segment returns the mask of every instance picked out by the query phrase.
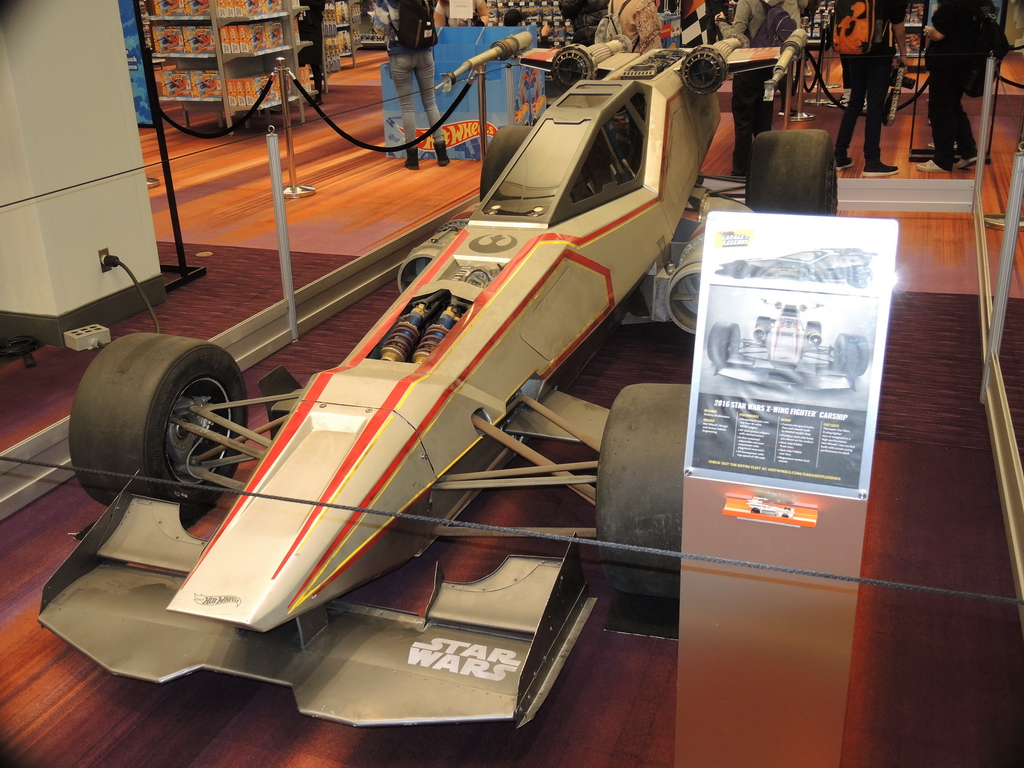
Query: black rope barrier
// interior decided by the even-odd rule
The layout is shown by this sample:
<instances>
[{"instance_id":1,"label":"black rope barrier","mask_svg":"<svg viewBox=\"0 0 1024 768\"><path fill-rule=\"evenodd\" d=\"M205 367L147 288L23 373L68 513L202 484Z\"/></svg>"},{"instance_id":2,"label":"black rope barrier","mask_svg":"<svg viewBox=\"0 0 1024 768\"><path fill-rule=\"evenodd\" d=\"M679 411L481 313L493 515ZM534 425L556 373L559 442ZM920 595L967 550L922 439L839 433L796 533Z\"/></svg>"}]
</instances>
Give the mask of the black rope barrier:
<instances>
[{"instance_id":1,"label":"black rope barrier","mask_svg":"<svg viewBox=\"0 0 1024 768\"><path fill-rule=\"evenodd\" d=\"M439 527L464 528L516 536L591 546L666 557L680 560L736 567L871 586L949 597L953 597L1020 606L1024 605L1024 600L1015 598L854 576L726 558L599 540L582 539L572 536L457 520L447 520L410 513L393 512L323 501L316 501L252 491L238 491L208 484L187 484L179 481L145 477L112 471L78 468L73 466L0 456L0 461L92 475L111 477L132 481L137 480L155 484L192 490L199 488L219 491L236 495L350 512L367 515L374 515L426 523Z\"/></svg>"},{"instance_id":2,"label":"black rope barrier","mask_svg":"<svg viewBox=\"0 0 1024 768\"><path fill-rule=\"evenodd\" d=\"M472 84L472 80L467 79L463 88L451 105L440 118L438 122L432 126L420 137L395 146L378 146L366 143L348 134L332 121L304 88L299 81L293 77L292 81L300 93L329 127L342 137L355 145L368 150L380 152L400 151L411 148L425 141L441 128L458 107L466 96ZM420 94L422 99L422 90Z\"/></svg>"},{"instance_id":3,"label":"black rope barrier","mask_svg":"<svg viewBox=\"0 0 1024 768\"><path fill-rule=\"evenodd\" d=\"M157 110L162 118L173 127L183 133L201 139L212 139L221 138L241 128L261 107L272 88L275 80L272 75L265 84L254 104L241 118L225 128L214 132L202 132L180 125L168 116L158 104Z\"/></svg>"}]
</instances>

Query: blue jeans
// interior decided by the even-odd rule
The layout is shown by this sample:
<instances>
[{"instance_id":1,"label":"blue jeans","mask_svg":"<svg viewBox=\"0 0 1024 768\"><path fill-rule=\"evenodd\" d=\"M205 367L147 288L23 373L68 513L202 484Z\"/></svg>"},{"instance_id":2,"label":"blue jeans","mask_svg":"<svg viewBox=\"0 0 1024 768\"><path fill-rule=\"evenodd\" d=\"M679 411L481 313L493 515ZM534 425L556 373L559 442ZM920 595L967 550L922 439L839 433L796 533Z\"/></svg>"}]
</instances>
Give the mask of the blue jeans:
<instances>
[{"instance_id":1,"label":"blue jeans","mask_svg":"<svg viewBox=\"0 0 1024 768\"><path fill-rule=\"evenodd\" d=\"M436 125L440 120L440 114L436 104L434 92L434 77L435 71L433 55L429 48L412 53L398 53L390 56L390 67L392 79L398 96L402 115L403 129L406 141L412 140L416 135L413 75L415 75L422 104L430 125ZM439 128L433 135L435 143L444 144L443 132Z\"/></svg>"},{"instance_id":2,"label":"blue jeans","mask_svg":"<svg viewBox=\"0 0 1024 768\"><path fill-rule=\"evenodd\" d=\"M881 160L880 138L887 91L890 83L893 57L889 55L844 55L840 56L849 79L850 99L842 118L835 142L835 154L839 157L848 156L848 151L857 121L866 101L867 105L864 132L864 157L867 162L877 162Z\"/></svg>"}]
</instances>

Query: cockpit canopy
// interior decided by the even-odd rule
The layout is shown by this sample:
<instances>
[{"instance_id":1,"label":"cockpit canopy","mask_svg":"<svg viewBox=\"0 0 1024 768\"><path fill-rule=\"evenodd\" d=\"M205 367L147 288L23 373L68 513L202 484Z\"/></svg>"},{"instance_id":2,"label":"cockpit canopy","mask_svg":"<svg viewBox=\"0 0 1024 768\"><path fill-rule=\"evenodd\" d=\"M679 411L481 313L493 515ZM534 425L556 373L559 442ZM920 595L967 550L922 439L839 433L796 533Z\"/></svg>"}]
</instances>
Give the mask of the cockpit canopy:
<instances>
[{"instance_id":1,"label":"cockpit canopy","mask_svg":"<svg viewBox=\"0 0 1024 768\"><path fill-rule=\"evenodd\" d=\"M648 101L640 82L579 82L546 112L538 127L532 132L495 188L482 202L473 218L505 223L517 220L551 225L580 214L641 187L646 151Z\"/></svg>"}]
</instances>

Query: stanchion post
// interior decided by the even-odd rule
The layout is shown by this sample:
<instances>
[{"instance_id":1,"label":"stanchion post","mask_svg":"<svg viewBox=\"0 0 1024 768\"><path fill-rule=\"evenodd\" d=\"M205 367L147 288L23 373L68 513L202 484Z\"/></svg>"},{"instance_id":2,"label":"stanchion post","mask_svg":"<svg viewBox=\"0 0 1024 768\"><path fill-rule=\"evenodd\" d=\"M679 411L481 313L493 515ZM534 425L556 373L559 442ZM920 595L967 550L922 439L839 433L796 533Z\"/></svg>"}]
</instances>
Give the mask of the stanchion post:
<instances>
[{"instance_id":1,"label":"stanchion post","mask_svg":"<svg viewBox=\"0 0 1024 768\"><path fill-rule=\"evenodd\" d=\"M804 92L803 88L806 51L803 51L799 59L793 61L793 84L795 84L797 94L796 105L794 113L789 119L793 122L799 122L812 121L816 118L814 114L810 114L803 111ZM793 86L791 83L790 89L791 91Z\"/></svg>"},{"instance_id":2,"label":"stanchion post","mask_svg":"<svg viewBox=\"0 0 1024 768\"><path fill-rule=\"evenodd\" d=\"M487 111L486 88L486 64L481 64L476 67L475 72L477 77L479 105L480 155L481 163L484 159L487 146Z\"/></svg>"},{"instance_id":3,"label":"stanchion post","mask_svg":"<svg viewBox=\"0 0 1024 768\"><path fill-rule=\"evenodd\" d=\"M291 267L290 250L285 204L285 194L282 177L278 136L271 125L267 138L267 144L276 227L278 236L279 256L283 292L287 307L287 314L292 343L299 338L295 297Z\"/></svg>"},{"instance_id":4,"label":"stanchion post","mask_svg":"<svg viewBox=\"0 0 1024 768\"><path fill-rule=\"evenodd\" d=\"M289 103L290 75L285 58L278 56L275 72L277 77L282 107L283 123L286 141L286 158L288 166L290 185L284 188L283 193L286 198L293 199L307 197L314 195L316 191L314 186L298 185L295 163Z\"/></svg>"}]
</instances>

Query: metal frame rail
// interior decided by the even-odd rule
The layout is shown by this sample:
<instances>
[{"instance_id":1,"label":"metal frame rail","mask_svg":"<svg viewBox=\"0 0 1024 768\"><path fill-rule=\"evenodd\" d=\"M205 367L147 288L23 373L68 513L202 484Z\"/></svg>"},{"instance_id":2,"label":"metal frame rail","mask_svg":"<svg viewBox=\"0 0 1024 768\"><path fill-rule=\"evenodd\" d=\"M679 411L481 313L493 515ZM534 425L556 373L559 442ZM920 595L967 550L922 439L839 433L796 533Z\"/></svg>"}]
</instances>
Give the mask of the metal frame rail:
<instances>
[{"instance_id":1,"label":"metal frame rail","mask_svg":"<svg viewBox=\"0 0 1024 768\"><path fill-rule=\"evenodd\" d=\"M981 194L985 163L981 154L977 164L973 211L976 252L978 261L979 307L985 366L980 396L986 411L998 483L1016 595L1017 599L1024 599L1024 476L999 359L999 355L1018 238L1024 190L1024 142L1015 154L1006 208L1006 216L997 283L993 294ZM995 59L989 58L986 72L987 82L982 111L983 117L990 114L995 74ZM988 120L983 118L978 147L988 147ZM1017 608L1024 635L1024 605Z\"/></svg>"}]
</instances>

